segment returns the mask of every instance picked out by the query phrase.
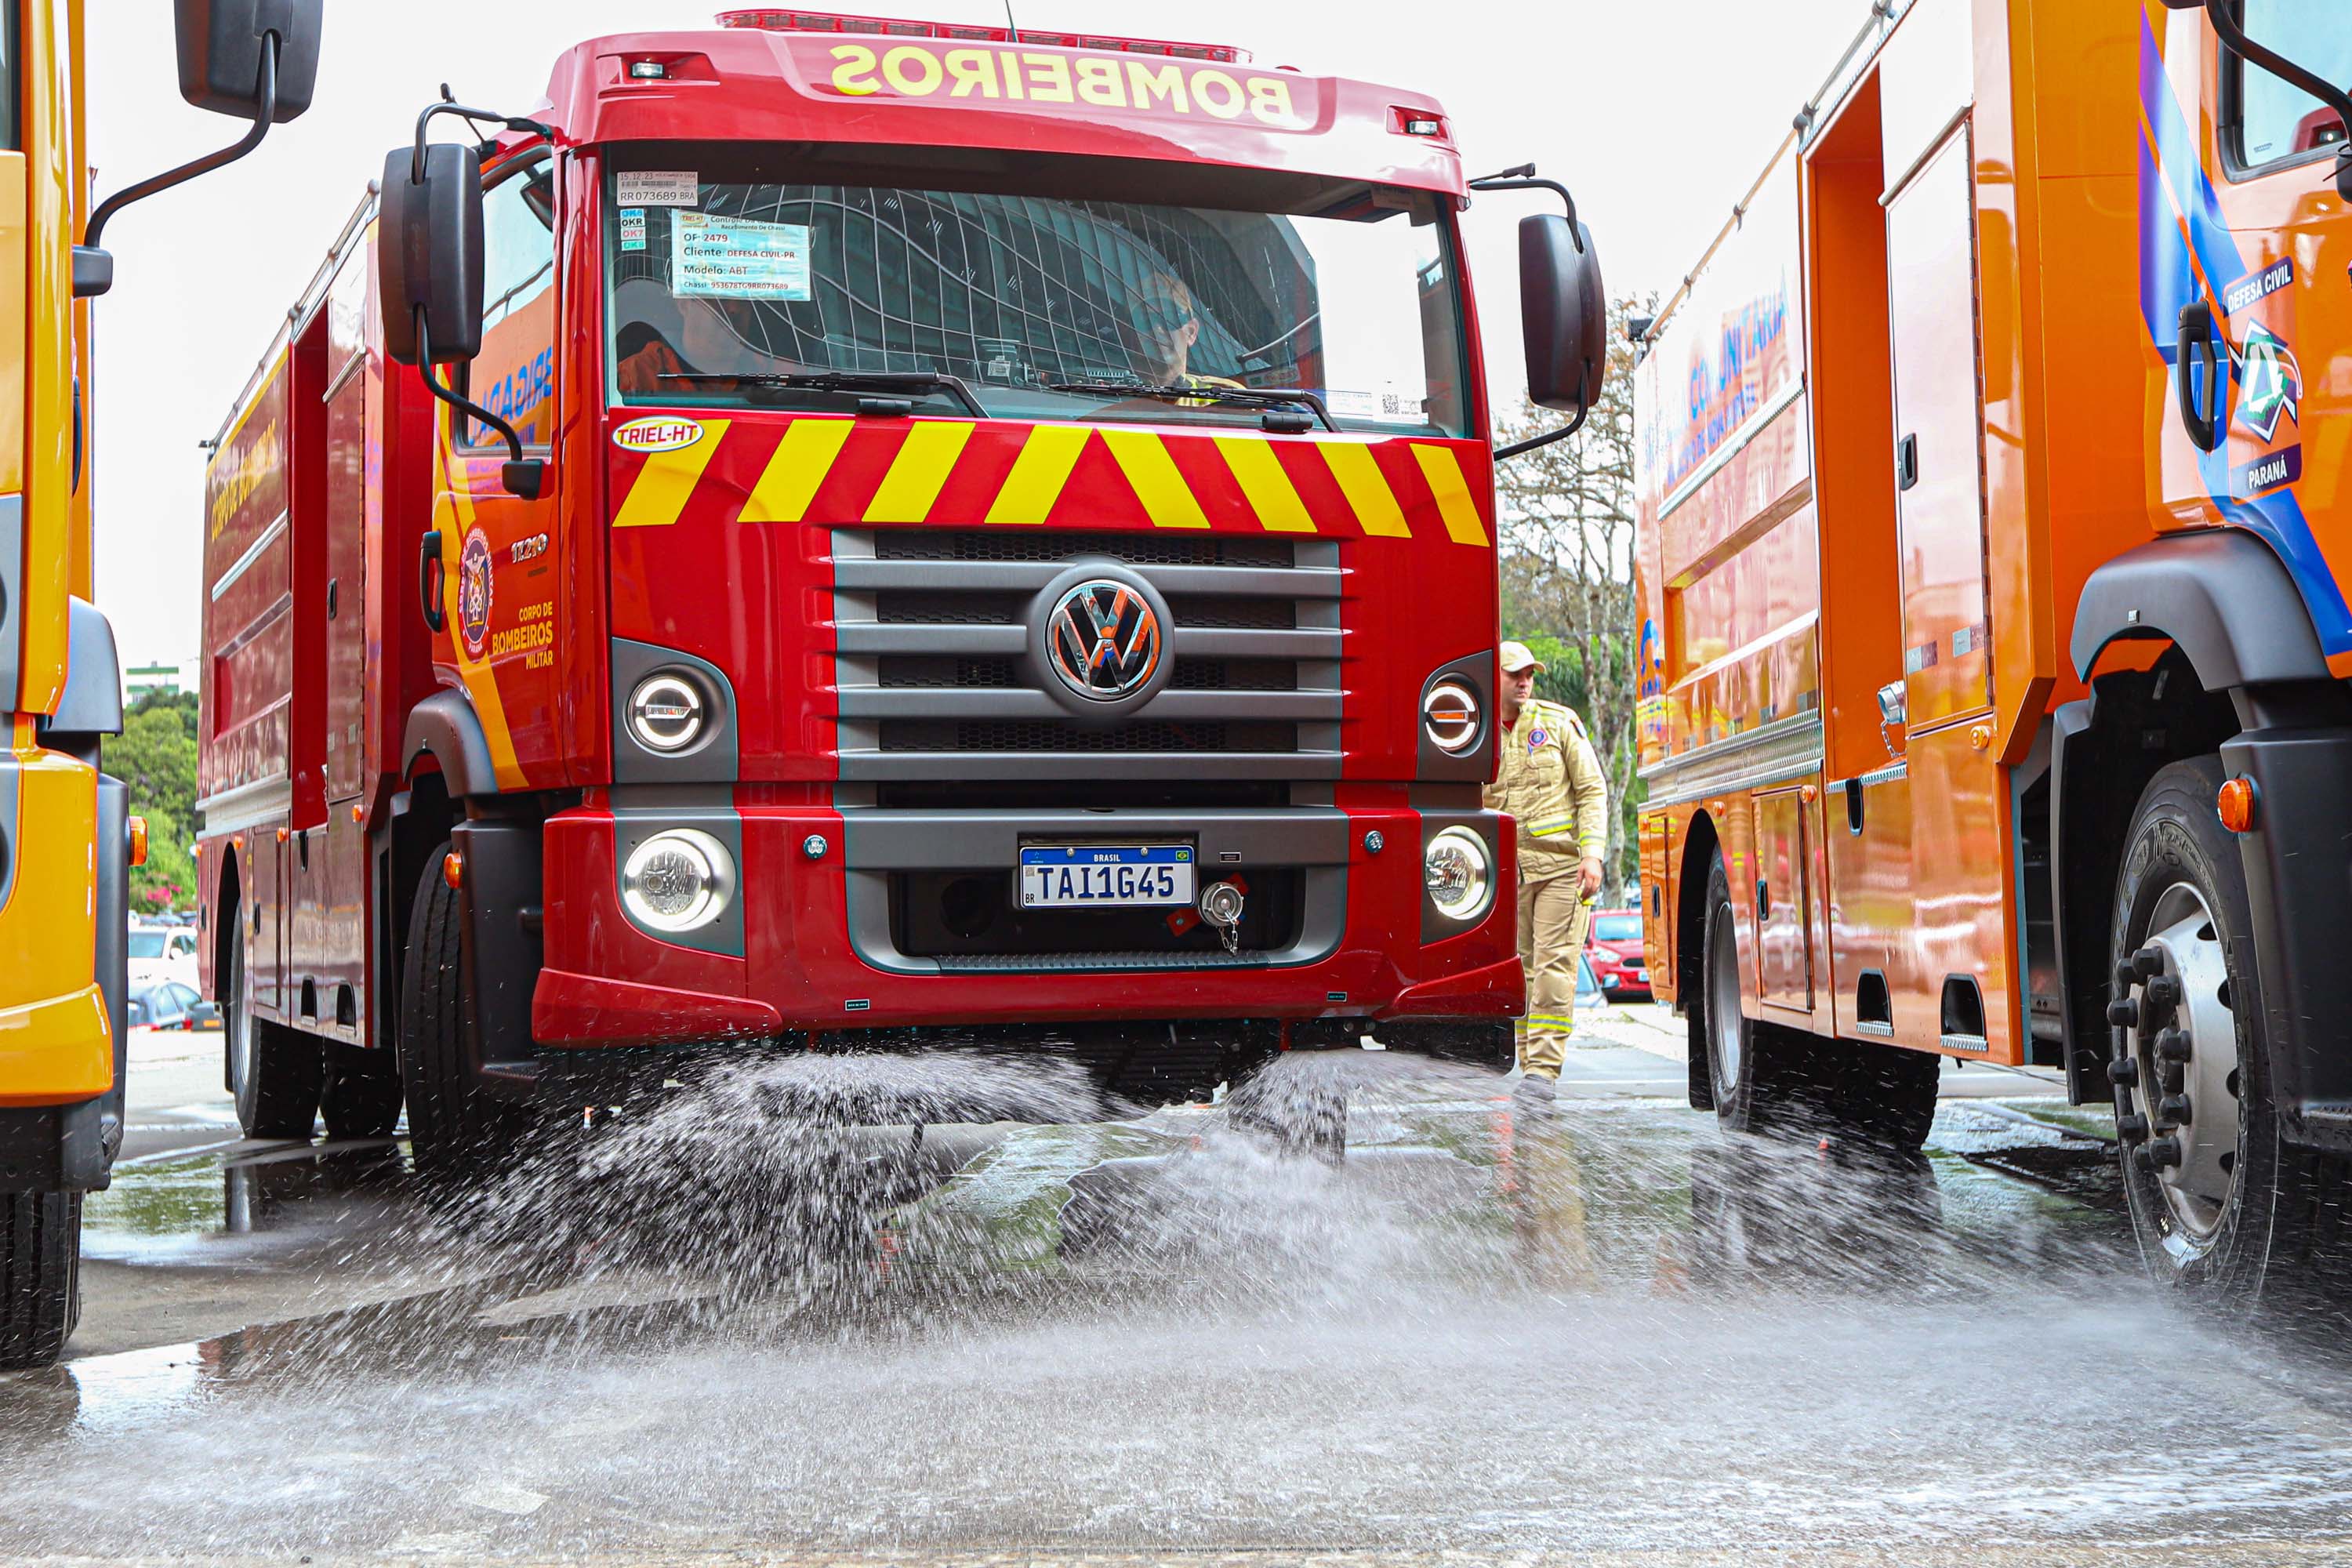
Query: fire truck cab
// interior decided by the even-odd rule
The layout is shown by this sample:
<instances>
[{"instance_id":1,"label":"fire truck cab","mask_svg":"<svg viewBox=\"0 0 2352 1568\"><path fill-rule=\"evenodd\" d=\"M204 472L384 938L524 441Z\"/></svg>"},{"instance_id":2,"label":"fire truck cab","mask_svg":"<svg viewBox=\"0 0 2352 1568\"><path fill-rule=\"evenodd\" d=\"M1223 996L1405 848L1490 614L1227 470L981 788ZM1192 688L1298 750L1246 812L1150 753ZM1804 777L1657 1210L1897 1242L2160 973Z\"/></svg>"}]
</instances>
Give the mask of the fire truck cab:
<instances>
[{"instance_id":1,"label":"fire truck cab","mask_svg":"<svg viewBox=\"0 0 2352 1568\"><path fill-rule=\"evenodd\" d=\"M1223 47L755 10L712 30L601 37L569 49L529 116L435 106L492 131L482 147L418 138L395 151L226 427L210 479L203 777L208 982L227 1013L231 1079L253 1131L387 1131L404 1102L421 1163L503 1143L526 1103L605 1103L606 1085L662 1081L676 1047L823 1048L977 1040L1076 1053L1122 1095L1196 1093L1283 1047L1386 1039L1503 1054L1522 993L1510 907L1511 826L1478 799L1491 769L1497 572L1484 379L1456 229L1466 189L1444 110L1419 93L1256 66ZM1534 288L1598 287L1589 246L1553 216L1533 219ZM1573 390L1599 336L1554 307L1534 363Z\"/></svg>"}]
</instances>

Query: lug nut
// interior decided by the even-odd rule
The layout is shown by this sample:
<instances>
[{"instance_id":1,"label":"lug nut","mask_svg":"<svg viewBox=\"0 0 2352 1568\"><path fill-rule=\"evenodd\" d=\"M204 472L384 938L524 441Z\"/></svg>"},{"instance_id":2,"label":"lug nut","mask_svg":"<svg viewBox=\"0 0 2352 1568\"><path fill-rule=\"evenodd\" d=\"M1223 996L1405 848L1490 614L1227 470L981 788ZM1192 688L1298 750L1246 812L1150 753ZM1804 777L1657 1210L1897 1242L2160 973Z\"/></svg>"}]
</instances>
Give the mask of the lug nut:
<instances>
[{"instance_id":1,"label":"lug nut","mask_svg":"<svg viewBox=\"0 0 2352 1568\"><path fill-rule=\"evenodd\" d=\"M2191 1102L2186 1095L2175 1094L2162 1098L2158 1109L2159 1116L2169 1125L2186 1124L2191 1121Z\"/></svg>"},{"instance_id":2,"label":"lug nut","mask_svg":"<svg viewBox=\"0 0 2352 1568\"><path fill-rule=\"evenodd\" d=\"M2148 979L2143 993L2146 1003L2151 1007L2168 1008L2175 1006L2180 1002L2182 994L2179 981L2170 975L2159 974Z\"/></svg>"},{"instance_id":3,"label":"lug nut","mask_svg":"<svg viewBox=\"0 0 2352 1568\"><path fill-rule=\"evenodd\" d=\"M2119 993L2129 991L2137 982L2140 977L2132 960L2128 958L2117 961L2114 971L2116 990Z\"/></svg>"},{"instance_id":4,"label":"lug nut","mask_svg":"<svg viewBox=\"0 0 2352 1568\"><path fill-rule=\"evenodd\" d=\"M2113 1084L2127 1087L2137 1085L2140 1078L2139 1067L2136 1058L2125 1058L2111 1061L2107 1066L2107 1073Z\"/></svg>"},{"instance_id":5,"label":"lug nut","mask_svg":"<svg viewBox=\"0 0 2352 1568\"><path fill-rule=\"evenodd\" d=\"M2151 943L2136 951L2130 961L2137 979L2148 979L2162 973L2164 965L2162 950Z\"/></svg>"},{"instance_id":6,"label":"lug nut","mask_svg":"<svg viewBox=\"0 0 2352 1568\"><path fill-rule=\"evenodd\" d=\"M2182 1148L2176 1138L2164 1137L2152 1141L2138 1152L2141 1158L2150 1166L2161 1169L2177 1167L2182 1160Z\"/></svg>"},{"instance_id":7,"label":"lug nut","mask_svg":"<svg viewBox=\"0 0 2352 1568\"><path fill-rule=\"evenodd\" d=\"M2123 997L2110 1003L2106 1014L2108 1021L2114 1026L2129 1029L2137 1027L2140 1021L2140 1007L2138 1002L2129 997Z\"/></svg>"},{"instance_id":8,"label":"lug nut","mask_svg":"<svg viewBox=\"0 0 2352 1568\"><path fill-rule=\"evenodd\" d=\"M2137 1143L2147 1137L2149 1131L2149 1125L2146 1117L2136 1113L2129 1113L2116 1118L2116 1126L2119 1134L2126 1142Z\"/></svg>"},{"instance_id":9,"label":"lug nut","mask_svg":"<svg viewBox=\"0 0 2352 1568\"><path fill-rule=\"evenodd\" d=\"M2187 1063L2191 1058L2191 1044L2186 1033L2177 1028L2167 1028L2157 1036L2155 1044L2158 1055L2161 1060L2169 1063Z\"/></svg>"}]
</instances>

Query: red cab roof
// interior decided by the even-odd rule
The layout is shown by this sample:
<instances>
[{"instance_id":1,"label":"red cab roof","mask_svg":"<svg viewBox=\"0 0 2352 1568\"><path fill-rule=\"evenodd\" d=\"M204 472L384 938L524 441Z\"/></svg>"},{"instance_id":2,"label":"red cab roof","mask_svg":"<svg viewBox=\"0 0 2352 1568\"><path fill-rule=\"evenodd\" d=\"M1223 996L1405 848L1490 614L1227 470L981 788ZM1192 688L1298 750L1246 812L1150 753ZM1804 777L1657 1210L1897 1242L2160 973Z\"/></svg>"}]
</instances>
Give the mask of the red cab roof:
<instances>
[{"instance_id":1,"label":"red cab roof","mask_svg":"<svg viewBox=\"0 0 2352 1568\"><path fill-rule=\"evenodd\" d=\"M1184 162L1371 181L1463 196L1465 183L1443 110L1428 94L1255 65L1223 48L1088 37L1074 46L1019 38L949 37L923 23L923 35L747 26L608 36L575 45L556 62L546 112L568 141L802 142L1003 149Z\"/></svg>"}]
</instances>

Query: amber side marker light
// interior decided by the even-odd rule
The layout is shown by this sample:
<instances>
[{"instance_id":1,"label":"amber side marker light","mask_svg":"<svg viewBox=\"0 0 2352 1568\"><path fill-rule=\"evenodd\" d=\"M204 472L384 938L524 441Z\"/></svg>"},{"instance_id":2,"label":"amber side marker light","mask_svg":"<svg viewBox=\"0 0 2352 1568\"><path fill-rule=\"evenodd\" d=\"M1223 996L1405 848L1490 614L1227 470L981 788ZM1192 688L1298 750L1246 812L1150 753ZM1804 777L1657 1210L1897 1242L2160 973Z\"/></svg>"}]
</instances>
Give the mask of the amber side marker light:
<instances>
[{"instance_id":1,"label":"amber side marker light","mask_svg":"<svg viewBox=\"0 0 2352 1568\"><path fill-rule=\"evenodd\" d=\"M133 815L128 818L129 839L128 862L133 868L142 867L147 863L149 844L147 823L143 816Z\"/></svg>"},{"instance_id":2,"label":"amber side marker light","mask_svg":"<svg viewBox=\"0 0 2352 1568\"><path fill-rule=\"evenodd\" d=\"M2242 775L2225 781L2217 794L2217 813L2221 825L2233 834L2243 834L2252 830L2257 795L2252 781Z\"/></svg>"},{"instance_id":3,"label":"amber side marker light","mask_svg":"<svg viewBox=\"0 0 2352 1568\"><path fill-rule=\"evenodd\" d=\"M463 858L458 852L452 851L446 854L442 865L442 872L445 882L452 890L462 890Z\"/></svg>"}]
</instances>

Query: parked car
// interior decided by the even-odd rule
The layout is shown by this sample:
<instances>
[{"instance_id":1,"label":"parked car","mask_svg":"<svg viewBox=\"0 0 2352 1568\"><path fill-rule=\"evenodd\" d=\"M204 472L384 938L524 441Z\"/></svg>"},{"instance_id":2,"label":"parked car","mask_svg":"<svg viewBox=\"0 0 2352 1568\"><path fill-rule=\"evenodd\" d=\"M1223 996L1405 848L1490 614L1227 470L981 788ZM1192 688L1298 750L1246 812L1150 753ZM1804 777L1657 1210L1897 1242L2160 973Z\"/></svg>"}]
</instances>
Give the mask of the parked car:
<instances>
[{"instance_id":1,"label":"parked car","mask_svg":"<svg viewBox=\"0 0 2352 1568\"><path fill-rule=\"evenodd\" d=\"M193 991L198 978L196 934L193 927L139 921L131 926L128 937L128 977L132 986L166 981L182 984Z\"/></svg>"},{"instance_id":2,"label":"parked car","mask_svg":"<svg viewBox=\"0 0 2352 1568\"><path fill-rule=\"evenodd\" d=\"M202 998L194 987L172 980L134 985L127 1002L128 1023L134 1026L184 1030L216 1029L222 1026L216 1004Z\"/></svg>"},{"instance_id":3,"label":"parked car","mask_svg":"<svg viewBox=\"0 0 2352 1568\"><path fill-rule=\"evenodd\" d=\"M1611 1001L1648 1001L1653 999L1643 947L1643 915L1636 909L1598 910L1593 915L1586 952L1603 993Z\"/></svg>"},{"instance_id":4,"label":"parked car","mask_svg":"<svg viewBox=\"0 0 2352 1568\"><path fill-rule=\"evenodd\" d=\"M1606 999L1588 954L1580 954L1579 962L1575 1005L1579 1010L1602 1005Z\"/></svg>"}]
</instances>

